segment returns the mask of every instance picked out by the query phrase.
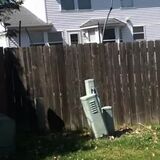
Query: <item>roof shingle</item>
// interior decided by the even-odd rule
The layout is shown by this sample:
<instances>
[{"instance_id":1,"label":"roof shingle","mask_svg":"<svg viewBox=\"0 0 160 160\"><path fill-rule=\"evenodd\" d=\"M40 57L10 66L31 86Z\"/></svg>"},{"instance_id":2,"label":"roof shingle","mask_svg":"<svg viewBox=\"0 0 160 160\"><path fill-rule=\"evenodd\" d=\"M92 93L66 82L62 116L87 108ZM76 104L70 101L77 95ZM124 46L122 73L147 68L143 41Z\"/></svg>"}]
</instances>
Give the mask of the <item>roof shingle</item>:
<instances>
[{"instance_id":1,"label":"roof shingle","mask_svg":"<svg viewBox=\"0 0 160 160\"><path fill-rule=\"evenodd\" d=\"M97 25L102 26L103 26L105 21L105 18L101 19L91 19L79 27L82 28L95 26L99 26ZM125 24L125 23L115 18L109 18L108 23L107 21L107 26L124 26Z\"/></svg>"},{"instance_id":2,"label":"roof shingle","mask_svg":"<svg viewBox=\"0 0 160 160\"><path fill-rule=\"evenodd\" d=\"M20 6L20 11L15 10L14 12L9 15L10 18L6 22L10 24L8 27L9 28L15 28L19 26L19 21L21 21L21 26L24 27L31 27L46 26L53 26L50 24L48 24L43 21L40 19L35 15L27 9L26 8L22 6L21 8Z\"/></svg>"}]
</instances>

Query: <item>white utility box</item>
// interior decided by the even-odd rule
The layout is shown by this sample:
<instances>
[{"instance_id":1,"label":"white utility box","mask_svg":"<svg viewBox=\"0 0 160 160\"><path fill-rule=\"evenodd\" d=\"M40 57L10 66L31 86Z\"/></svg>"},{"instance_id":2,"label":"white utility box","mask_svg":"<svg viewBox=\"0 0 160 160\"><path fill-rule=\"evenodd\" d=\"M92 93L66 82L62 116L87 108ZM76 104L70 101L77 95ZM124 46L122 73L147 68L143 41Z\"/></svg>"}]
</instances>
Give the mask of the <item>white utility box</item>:
<instances>
[{"instance_id":1,"label":"white utility box","mask_svg":"<svg viewBox=\"0 0 160 160\"><path fill-rule=\"evenodd\" d=\"M94 94L96 92L94 83L94 79L87 79L89 80L85 80L85 85L86 95Z\"/></svg>"},{"instance_id":2,"label":"white utility box","mask_svg":"<svg viewBox=\"0 0 160 160\"><path fill-rule=\"evenodd\" d=\"M105 106L101 108L103 117L107 130L110 136L111 135L115 132L113 131L115 131L113 117L112 106Z\"/></svg>"},{"instance_id":3,"label":"white utility box","mask_svg":"<svg viewBox=\"0 0 160 160\"><path fill-rule=\"evenodd\" d=\"M103 118L100 105L98 101L98 98L96 94L91 94L80 98L85 114L86 115L89 126L91 127L95 136L95 138L103 137L103 136L108 134L106 126L104 121Z\"/></svg>"}]
</instances>

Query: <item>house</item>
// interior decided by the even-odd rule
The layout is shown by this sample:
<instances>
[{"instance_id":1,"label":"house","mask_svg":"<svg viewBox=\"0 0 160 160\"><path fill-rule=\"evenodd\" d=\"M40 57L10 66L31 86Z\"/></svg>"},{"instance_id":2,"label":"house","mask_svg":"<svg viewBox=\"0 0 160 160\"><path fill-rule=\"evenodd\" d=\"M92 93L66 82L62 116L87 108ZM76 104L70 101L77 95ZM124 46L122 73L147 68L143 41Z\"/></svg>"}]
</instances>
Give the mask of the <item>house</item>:
<instances>
[{"instance_id":1,"label":"house","mask_svg":"<svg viewBox=\"0 0 160 160\"><path fill-rule=\"evenodd\" d=\"M63 44L92 43L101 43L104 23L108 14L111 4L111 0L33 0L25 0L24 6L40 19L46 24L52 24L52 26L49 30L44 33L40 32L36 34L41 34L43 40L42 43L44 44L52 38L52 42L48 44L63 43ZM160 39L160 1L158 0L113 0L113 9L109 17L104 34L103 42L128 42L144 40L155 40ZM37 35L37 37L41 35Z\"/></svg>"},{"instance_id":2,"label":"house","mask_svg":"<svg viewBox=\"0 0 160 160\"><path fill-rule=\"evenodd\" d=\"M61 32L65 43L69 44L80 43L90 43L95 42L100 43L102 39L102 31L103 25L109 11L111 4L111 0L46 0L46 6L45 4L47 18L47 22L54 24L55 29ZM118 42L122 41L125 42L129 42L143 40L151 40L160 39L160 1L158 0L113 0L113 9L110 15L109 20L107 24L107 29L104 36L104 42L111 42L115 41Z\"/></svg>"},{"instance_id":3,"label":"house","mask_svg":"<svg viewBox=\"0 0 160 160\"><path fill-rule=\"evenodd\" d=\"M26 47L36 45L41 45L59 43L59 40L61 44L62 42L61 32L59 37L58 32L53 31L55 30L53 24L49 23L51 24L45 22L39 18L30 11L24 7L22 6L18 12L17 10L13 11L14 12L8 15L9 19L6 19L5 23L1 23L0 28L0 33L1 31L0 38L0 46L5 47L17 47L21 46L22 47ZM14 36L6 36L7 30L10 31L7 33L15 33ZM55 38L58 34L58 39L55 39Z\"/></svg>"}]
</instances>

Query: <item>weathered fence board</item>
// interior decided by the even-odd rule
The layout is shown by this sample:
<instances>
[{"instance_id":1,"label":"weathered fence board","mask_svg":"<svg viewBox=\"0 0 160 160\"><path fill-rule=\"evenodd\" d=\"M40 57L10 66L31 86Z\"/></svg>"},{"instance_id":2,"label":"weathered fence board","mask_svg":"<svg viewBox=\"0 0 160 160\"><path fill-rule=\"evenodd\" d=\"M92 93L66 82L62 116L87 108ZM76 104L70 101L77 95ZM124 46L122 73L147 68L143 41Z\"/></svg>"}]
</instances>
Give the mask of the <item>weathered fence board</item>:
<instances>
[{"instance_id":1,"label":"weathered fence board","mask_svg":"<svg viewBox=\"0 0 160 160\"><path fill-rule=\"evenodd\" d=\"M155 50L154 43L153 41L149 41L148 43L148 47L149 61L149 76L150 82L149 80L150 84L149 88L150 90L150 97L151 107L150 105L151 109L151 117L153 120L154 122L157 118L157 116L156 113L157 115L156 106L157 95L156 92L157 94L156 87L156 70L155 65L156 61L155 57L156 59L154 52L155 54L154 48Z\"/></svg>"},{"instance_id":2,"label":"weathered fence board","mask_svg":"<svg viewBox=\"0 0 160 160\"><path fill-rule=\"evenodd\" d=\"M0 92L1 102L0 107L1 105L0 110L0 112L3 113L7 113L7 106L6 108L7 104L6 95L7 95L6 90L6 86L5 71L5 66L3 52L3 48L0 48Z\"/></svg>"},{"instance_id":3,"label":"weathered fence board","mask_svg":"<svg viewBox=\"0 0 160 160\"><path fill-rule=\"evenodd\" d=\"M85 79L94 78L97 90L101 100L102 106L107 105L112 105L116 124L121 124L125 123L130 124L134 124L138 122L145 123L156 123L160 121L160 53L160 41L148 42L122 43L118 45L113 43L107 44L91 44L68 46L63 46L59 45L50 47L37 47L13 49L0 49L0 71L2 76L0 78L1 85L0 96L4 97L1 101L0 112L6 112L10 115L15 118L17 122L19 121L29 128L37 126L42 129L46 129L61 126L63 127L62 119L67 129L81 129L88 126L80 101L80 97L85 95L84 81ZM8 100L8 106L6 103Z\"/></svg>"},{"instance_id":4,"label":"weathered fence board","mask_svg":"<svg viewBox=\"0 0 160 160\"><path fill-rule=\"evenodd\" d=\"M157 112L159 120L160 122L160 106L159 108L160 104L160 41L156 41L155 44L156 59L156 63L157 73L157 81L158 95L157 110Z\"/></svg>"},{"instance_id":5,"label":"weathered fence board","mask_svg":"<svg viewBox=\"0 0 160 160\"><path fill-rule=\"evenodd\" d=\"M149 94L149 85L148 72L149 74L148 65L148 60L147 56L148 58L147 53L146 42L142 42L140 43L141 59L141 69L142 73L143 85L142 91L144 100L144 106L142 106L142 110L143 110L145 114L144 113L144 118L145 122L150 122L151 118L150 112L150 108L148 107L150 107Z\"/></svg>"},{"instance_id":6,"label":"weathered fence board","mask_svg":"<svg viewBox=\"0 0 160 160\"><path fill-rule=\"evenodd\" d=\"M122 91L122 97L124 112L124 120L125 122L130 124L131 122L130 104L131 105L130 101L130 97L129 86L128 77L127 62L127 56L126 47L124 43L120 44L120 49L119 51L120 55L120 59L121 75Z\"/></svg>"}]
</instances>

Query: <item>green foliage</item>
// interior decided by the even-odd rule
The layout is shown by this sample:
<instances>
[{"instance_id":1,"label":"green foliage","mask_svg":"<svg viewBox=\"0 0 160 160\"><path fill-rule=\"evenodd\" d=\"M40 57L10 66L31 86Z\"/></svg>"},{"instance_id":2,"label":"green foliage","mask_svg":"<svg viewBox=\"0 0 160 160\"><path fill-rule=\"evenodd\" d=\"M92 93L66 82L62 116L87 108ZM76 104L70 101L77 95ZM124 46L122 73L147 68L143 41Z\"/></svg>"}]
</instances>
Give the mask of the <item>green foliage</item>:
<instances>
[{"instance_id":1,"label":"green foliage","mask_svg":"<svg viewBox=\"0 0 160 160\"><path fill-rule=\"evenodd\" d=\"M17 30L8 30L7 27L8 26L11 24L5 22L9 19L10 19L10 17L13 12L13 11L18 10L19 10L21 5L22 5L23 1L24 0L0 0L0 22L3 22L3 26L5 30L6 34L6 37L12 38L10 37L16 37L17 35Z\"/></svg>"},{"instance_id":2,"label":"green foliage","mask_svg":"<svg viewBox=\"0 0 160 160\"><path fill-rule=\"evenodd\" d=\"M3 12L5 12L7 10L19 9L20 6L23 2L23 0L0 0L0 13Z\"/></svg>"},{"instance_id":3,"label":"green foliage","mask_svg":"<svg viewBox=\"0 0 160 160\"><path fill-rule=\"evenodd\" d=\"M0 0L0 22L1 20L4 24L5 26L6 19L7 21L10 17L10 15L11 15L13 11L18 10L19 10L19 9L23 2L23 0Z\"/></svg>"}]
</instances>

